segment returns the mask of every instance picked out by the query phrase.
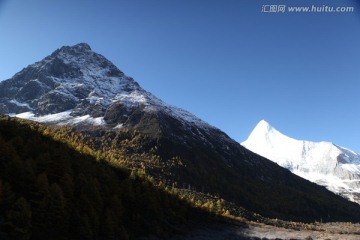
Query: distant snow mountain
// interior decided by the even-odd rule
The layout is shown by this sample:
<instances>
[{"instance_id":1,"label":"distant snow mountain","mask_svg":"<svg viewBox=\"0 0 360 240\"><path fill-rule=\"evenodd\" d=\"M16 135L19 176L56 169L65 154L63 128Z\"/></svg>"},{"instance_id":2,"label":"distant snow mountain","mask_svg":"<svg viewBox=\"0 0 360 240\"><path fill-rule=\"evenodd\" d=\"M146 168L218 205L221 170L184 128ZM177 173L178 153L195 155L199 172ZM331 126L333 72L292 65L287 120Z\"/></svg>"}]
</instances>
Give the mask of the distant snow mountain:
<instances>
[{"instance_id":1,"label":"distant snow mountain","mask_svg":"<svg viewBox=\"0 0 360 240\"><path fill-rule=\"evenodd\" d=\"M295 174L325 187L331 191L341 195L355 202L360 203L360 155L351 150L341 147L329 142L316 142L297 140L289 137L278 131L263 119L257 125L250 135L247 140L242 143L243 146L252 151L275 162L281 166L286 168Z\"/></svg>"}]
</instances>

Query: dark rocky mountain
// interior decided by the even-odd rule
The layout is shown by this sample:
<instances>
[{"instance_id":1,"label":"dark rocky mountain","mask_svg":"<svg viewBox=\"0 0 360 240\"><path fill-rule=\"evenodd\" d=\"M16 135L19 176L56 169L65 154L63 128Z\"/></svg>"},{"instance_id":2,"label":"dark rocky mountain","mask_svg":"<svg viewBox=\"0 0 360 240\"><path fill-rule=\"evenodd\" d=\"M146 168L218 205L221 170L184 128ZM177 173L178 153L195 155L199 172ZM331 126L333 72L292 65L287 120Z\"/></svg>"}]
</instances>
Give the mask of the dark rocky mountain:
<instances>
[{"instance_id":1,"label":"dark rocky mountain","mask_svg":"<svg viewBox=\"0 0 360 240\"><path fill-rule=\"evenodd\" d=\"M74 46L61 48L42 60L25 68L13 77L0 83L0 113L37 121L52 125L64 125L72 127L74 132L79 134L78 145L86 145L108 156L110 161L116 162L140 169L147 174L168 185L216 195L265 216L304 221L325 220L360 221L360 206L350 202L330 192L324 188L296 176L289 171L266 159L246 149L218 129L210 125L184 110L168 105L144 90L131 78L127 76L102 56L92 51L87 44L82 43Z\"/></svg>"},{"instance_id":2,"label":"dark rocky mountain","mask_svg":"<svg viewBox=\"0 0 360 240\"><path fill-rule=\"evenodd\" d=\"M110 103L111 98L118 94L122 91L126 92L138 90L139 86L132 79L127 77L120 71L109 61L102 56L91 51L88 45L83 43L72 47L62 47L41 61L31 65L21 71L11 79L1 83L1 109L2 113L13 113L32 112L37 115L46 115L71 110L71 116L80 116L88 114L93 117L104 116L106 108Z\"/></svg>"}]
</instances>

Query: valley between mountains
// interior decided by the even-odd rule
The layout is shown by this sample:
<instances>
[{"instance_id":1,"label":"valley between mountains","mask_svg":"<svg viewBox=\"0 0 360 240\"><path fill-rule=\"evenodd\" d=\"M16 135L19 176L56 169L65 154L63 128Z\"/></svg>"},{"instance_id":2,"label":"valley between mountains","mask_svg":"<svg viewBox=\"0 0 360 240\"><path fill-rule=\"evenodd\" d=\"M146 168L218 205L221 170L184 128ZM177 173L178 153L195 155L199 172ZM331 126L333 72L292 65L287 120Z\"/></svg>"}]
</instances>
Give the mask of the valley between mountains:
<instances>
[{"instance_id":1,"label":"valley between mountains","mask_svg":"<svg viewBox=\"0 0 360 240\"><path fill-rule=\"evenodd\" d=\"M193 239L191 233L199 239L219 239L215 232L208 238L201 237L203 231L217 230L212 226L223 226L218 234L235 231L234 239L253 239L265 237L278 238L274 235L261 235L259 230L267 227L309 231L309 236L320 237L320 232L350 236L356 236L359 232L355 224L344 225L342 231L319 222L350 222L355 223L360 221L360 206L330 191L324 187L304 179L273 162L247 149L229 137L223 132L184 110L167 104L145 90L133 79L127 76L103 56L95 52L85 42L72 46L62 47L40 61L28 66L9 79L0 82L0 150L0 239L147 239ZM252 232L245 229L257 229Z\"/></svg>"}]
</instances>

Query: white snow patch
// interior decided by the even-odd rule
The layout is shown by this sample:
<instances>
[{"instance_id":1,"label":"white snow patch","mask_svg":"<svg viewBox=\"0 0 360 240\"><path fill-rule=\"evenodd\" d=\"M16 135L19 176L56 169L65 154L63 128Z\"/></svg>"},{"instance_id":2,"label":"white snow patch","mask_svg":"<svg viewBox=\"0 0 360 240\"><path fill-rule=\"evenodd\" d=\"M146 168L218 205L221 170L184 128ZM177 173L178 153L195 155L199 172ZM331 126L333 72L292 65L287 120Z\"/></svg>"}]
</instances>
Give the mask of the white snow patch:
<instances>
[{"instance_id":1,"label":"white snow patch","mask_svg":"<svg viewBox=\"0 0 360 240\"><path fill-rule=\"evenodd\" d=\"M30 104L18 102L18 101L14 99L9 101L11 102L9 103L14 103L16 105L20 107L27 107L27 108L32 110L32 108L28 105Z\"/></svg>"},{"instance_id":2,"label":"white snow patch","mask_svg":"<svg viewBox=\"0 0 360 240\"><path fill-rule=\"evenodd\" d=\"M66 112L55 113L57 114L52 114L36 117L36 120L34 121L43 122L54 122L63 121L68 119L72 117L70 115L71 111L64 111Z\"/></svg>"},{"instance_id":3,"label":"white snow patch","mask_svg":"<svg viewBox=\"0 0 360 240\"><path fill-rule=\"evenodd\" d=\"M112 129L122 129L124 127L123 124L119 124Z\"/></svg>"},{"instance_id":4,"label":"white snow patch","mask_svg":"<svg viewBox=\"0 0 360 240\"><path fill-rule=\"evenodd\" d=\"M52 114L41 116L36 117L34 113L30 112L27 112L15 115L15 117L26 119L39 122L58 122L66 120L72 117L70 115L71 111L64 111L66 112L55 113L57 114Z\"/></svg>"},{"instance_id":5,"label":"white snow patch","mask_svg":"<svg viewBox=\"0 0 360 240\"><path fill-rule=\"evenodd\" d=\"M70 115L72 111L66 111L58 113L41 116L35 116L35 114L31 112L27 112L15 115L15 117L26 119L39 122L48 123L55 123L59 125L76 125L82 123L90 124L96 126L105 125L105 121L104 121L103 117L100 117L94 118L89 115L82 116L78 117L73 117Z\"/></svg>"},{"instance_id":6,"label":"white snow patch","mask_svg":"<svg viewBox=\"0 0 360 240\"><path fill-rule=\"evenodd\" d=\"M75 117L74 117L64 122L61 122L61 125L77 125L81 123L82 124L90 124L96 126L105 125L105 120L104 122L103 117L94 118L89 115L83 115L85 116Z\"/></svg>"},{"instance_id":7,"label":"white snow patch","mask_svg":"<svg viewBox=\"0 0 360 240\"><path fill-rule=\"evenodd\" d=\"M99 126L100 125L104 125L105 123L104 118L103 117L100 117L96 118L92 118L92 121L94 124Z\"/></svg>"},{"instance_id":8,"label":"white snow patch","mask_svg":"<svg viewBox=\"0 0 360 240\"><path fill-rule=\"evenodd\" d=\"M35 116L34 113L30 112L26 112L18 114L17 114L14 116L20 118L24 119L33 120L34 116Z\"/></svg>"}]
</instances>

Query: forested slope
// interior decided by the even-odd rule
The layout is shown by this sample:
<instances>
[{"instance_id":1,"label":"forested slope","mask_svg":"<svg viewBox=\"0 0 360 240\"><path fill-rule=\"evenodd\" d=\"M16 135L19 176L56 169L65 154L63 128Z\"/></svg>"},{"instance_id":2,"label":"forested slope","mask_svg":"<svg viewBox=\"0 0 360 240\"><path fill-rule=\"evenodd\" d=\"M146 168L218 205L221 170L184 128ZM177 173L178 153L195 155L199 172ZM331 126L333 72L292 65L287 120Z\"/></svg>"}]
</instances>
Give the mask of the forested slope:
<instances>
[{"instance_id":1,"label":"forested slope","mask_svg":"<svg viewBox=\"0 0 360 240\"><path fill-rule=\"evenodd\" d=\"M0 121L0 239L133 239L140 236L149 235L165 236L170 233L180 225L187 222L188 218L195 219L196 211L183 201L179 200L177 196L168 193L156 187L147 179L125 169L112 167L102 159L97 159L91 155L74 150L71 144L55 141L52 137L43 135L47 128L39 124L3 117Z\"/></svg>"}]
</instances>

